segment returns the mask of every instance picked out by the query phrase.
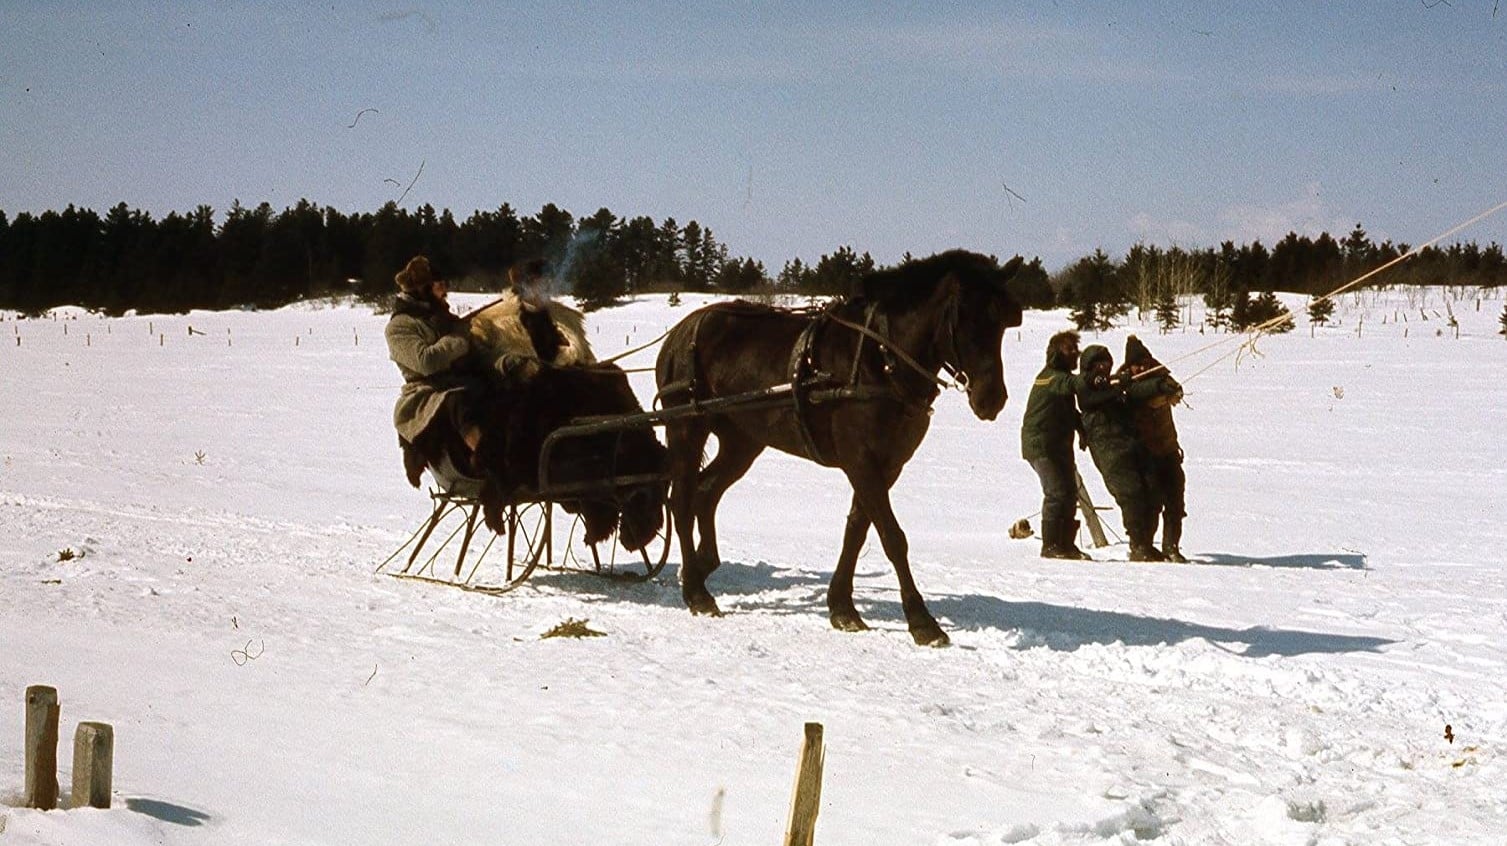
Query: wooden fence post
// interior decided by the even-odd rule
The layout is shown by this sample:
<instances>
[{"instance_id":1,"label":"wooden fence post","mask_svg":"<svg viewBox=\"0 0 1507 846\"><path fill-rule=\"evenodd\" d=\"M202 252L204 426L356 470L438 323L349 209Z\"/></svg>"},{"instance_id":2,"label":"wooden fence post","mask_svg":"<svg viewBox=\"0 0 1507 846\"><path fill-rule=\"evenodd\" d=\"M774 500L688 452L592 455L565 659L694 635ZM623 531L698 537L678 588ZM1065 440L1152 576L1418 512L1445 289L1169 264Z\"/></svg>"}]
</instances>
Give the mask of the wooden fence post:
<instances>
[{"instance_id":1,"label":"wooden fence post","mask_svg":"<svg viewBox=\"0 0 1507 846\"><path fill-rule=\"evenodd\" d=\"M820 723L806 723L804 729L804 740L798 767L789 821L783 846L812 846L814 839L814 828L820 805L824 753L823 728Z\"/></svg>"},{"instance_id":2,"label":"wooden fence post","mask_svg":"<svg viewBox=\"0 0 1507 846\"><path fill-rule=\"evenodd\" d=\"M56 689L50 686L34 685L26 688L25 748L25 790L22 804L26 807L48 810L56 808L58 795L57 770L56 762L60 708Z\"/></svg>"},{"instance_id":3,"label":"wooden fence post","mask_svg":"<svg viewBox=\"0 0 1507 846\"><path fill-rule=\"evenodd\" d=\"M75 733L73 760L72 806L108 809L111 804L113 753L113 729L111 725L100 722L80 722Z\"/></svg>"}]
</instances>

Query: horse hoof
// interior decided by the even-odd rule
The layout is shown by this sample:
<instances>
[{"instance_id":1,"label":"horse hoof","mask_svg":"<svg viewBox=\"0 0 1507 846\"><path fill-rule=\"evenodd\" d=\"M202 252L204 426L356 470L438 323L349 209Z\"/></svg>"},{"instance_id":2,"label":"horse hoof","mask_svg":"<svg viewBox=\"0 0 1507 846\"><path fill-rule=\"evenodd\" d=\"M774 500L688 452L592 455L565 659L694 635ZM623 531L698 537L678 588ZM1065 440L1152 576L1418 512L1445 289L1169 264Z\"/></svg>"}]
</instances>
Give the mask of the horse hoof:
<instances>
[{"instance_id":1,"label":"horse hoof","mask_svg":"<svg viewBox=\"0 0 1507 846\"><path fill-rule=\"evenodd\" d=\"M925 627L911 630L912 637L917 645L939 648L950 646L950 637L940 628L934 624L930 627Z\"/></svg>"},{"instance_id":2,"label":"horse hoof","mask_svg":"<svg viewBox=\"0 0 1507 846\"><path fill-rule=\"evenodd\" d=\"M841 612L833 611L830 616L831 626L839 631L852 632L866 631L870 629L855 611L845 611Z\"/></svg>"},{"instance_id":3,"label":"horse hoof","mask_svg":"<svg viewBox=\"0 0 1507 846\"><path fill-rule=\"evenodd\" d=\"M723 615L714 598L709 595L698 597L687 597L686 602L691 613L696 616L702 616L719 617Z\"/></svg>"}]
</instances>

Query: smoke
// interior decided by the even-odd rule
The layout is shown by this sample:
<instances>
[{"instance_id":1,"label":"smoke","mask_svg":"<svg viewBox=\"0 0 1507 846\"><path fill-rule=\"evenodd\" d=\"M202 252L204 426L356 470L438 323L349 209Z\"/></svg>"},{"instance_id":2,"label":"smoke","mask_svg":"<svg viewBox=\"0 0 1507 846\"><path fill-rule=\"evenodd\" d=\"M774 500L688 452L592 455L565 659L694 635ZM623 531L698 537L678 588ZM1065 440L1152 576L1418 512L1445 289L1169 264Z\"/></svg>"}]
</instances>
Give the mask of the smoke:
<instances>
[{"instance_id":1,"label":"smoke","mask_svg":"<svg viewBox=\"0 0 1507 846\"><path fill-rule=\"evenodd\" d=\"M574 284L574 273L579 262L600 239L602 232L593 228L579 230L568 242L551 278L549 294L553 295L569 293Z\"/></svg>"}]
</instances>

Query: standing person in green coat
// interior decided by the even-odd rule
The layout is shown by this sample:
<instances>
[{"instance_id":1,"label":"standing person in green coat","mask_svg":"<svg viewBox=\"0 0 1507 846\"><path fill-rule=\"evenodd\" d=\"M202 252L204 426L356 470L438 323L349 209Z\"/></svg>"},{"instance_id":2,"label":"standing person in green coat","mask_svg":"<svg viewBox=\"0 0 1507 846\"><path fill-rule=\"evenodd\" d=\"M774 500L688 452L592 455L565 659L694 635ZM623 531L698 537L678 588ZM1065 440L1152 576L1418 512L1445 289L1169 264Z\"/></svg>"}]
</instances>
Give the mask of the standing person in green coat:
<instances>
[{"instance_id":1,"label":"standing person in green coat","mask_svg":"<svg viewBox=\"0 0 1507 846\"><path fill-rule=\"evenodd\" d=\"M1165 366L1155 359L1139 339L1133 335L1126 339L1124 362L1120 372L1139 382L1148 381L1157 383L1157 391L1130 403L1136 431L1149 456L1151 478L1159 496L1162 527L1161 552L1168 561L1185 564L1187 560L1179 550L1185 509L1185 478L1183 459L1171 408L1182 400L1182 390Z\"/></svg>"},{"instance_id":2,"label":"standing person in green coat","mask_svg":"<svg viewBox=\"0 0 1507 846\"><path fill-rule=\"evenodd\" d=\"M1130 542L1130 561L1161 561L1166 559L1151 542L1160 501L1152 476L1150 455L1137 433L1132 413L1133 404L1149 399L1164 388L1158 379L1132 380L1128 374L1112 377L1113 357L1105 346L1091 345L1082 352L1077 396L1088 448L1095 464L1122 513L1124 527Z\"/></svg>"},{"instance_id":3,"label":"standing person in green coat","mask_svg":"<svg viewBox=\"0 0 1507 846\"><path fill-rule=\"evenodd\" d=\"M1046 364L1033 383L1024 413L1021 433L1022 455L1040 478L1043 492L1041 556L1045 558L1088 560L1089 556L1077 547L1075 541L1078 524L1073 517L1077 499L1077 476L1072 446L1074 435L1083 428L1075 401L1078 378L1073 373L1079 361L1079 335L1071 330L1052 335L1047 347Z\"/></svg>"}]
</instances>

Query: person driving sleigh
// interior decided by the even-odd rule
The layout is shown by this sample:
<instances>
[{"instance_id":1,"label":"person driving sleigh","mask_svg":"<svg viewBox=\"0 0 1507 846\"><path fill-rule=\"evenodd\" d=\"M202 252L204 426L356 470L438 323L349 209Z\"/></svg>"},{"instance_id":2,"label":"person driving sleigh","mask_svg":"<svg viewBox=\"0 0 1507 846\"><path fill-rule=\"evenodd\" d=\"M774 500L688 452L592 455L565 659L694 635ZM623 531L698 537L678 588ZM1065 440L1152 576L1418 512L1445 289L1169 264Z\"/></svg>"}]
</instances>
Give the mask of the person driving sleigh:
<instances>
[{"instance_id":1,"label":"person driving sleigh","mask_svg":"<svg viewBox=\"0 0 1507 846\"><path fill-rule=\"evenodd\" d=\"M404 469L409 482L417 488L428 457L442 454L446 443L464 444L465 456L451 456L458 469L470 475L478 474L476 455L483 436L476 412L485 385L481 379L458 366L473 349L463 323L451 310L448 301L448 282L434 276L428 258L416 255L394 278L399 291L384 333L390 356L405 380L394 407L393 418L403 456Z\"/></svg>"}]
</instances>

